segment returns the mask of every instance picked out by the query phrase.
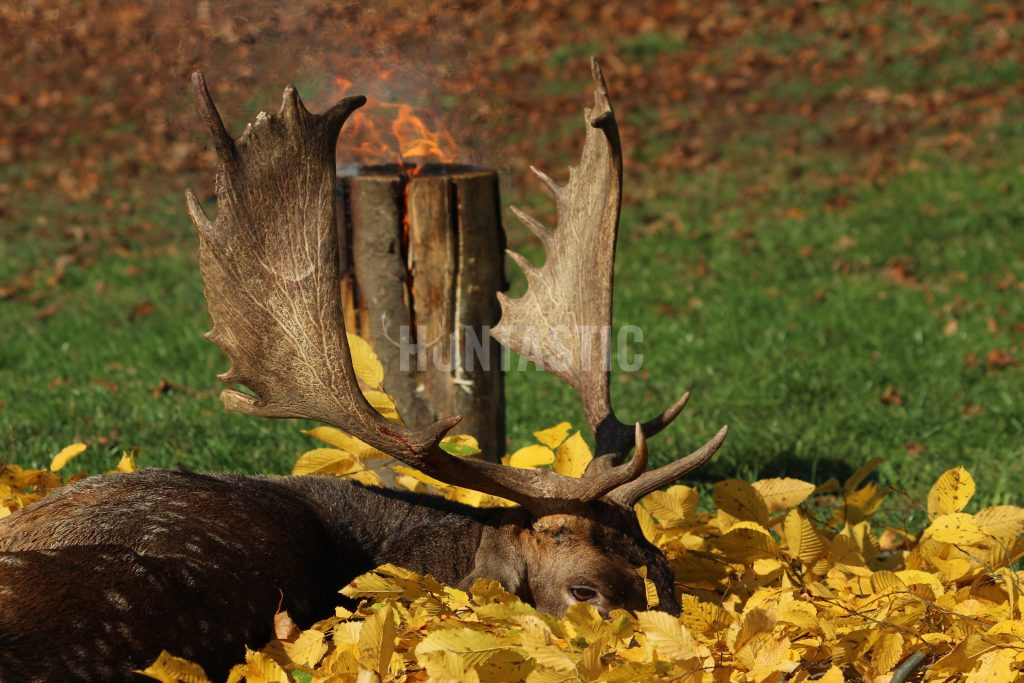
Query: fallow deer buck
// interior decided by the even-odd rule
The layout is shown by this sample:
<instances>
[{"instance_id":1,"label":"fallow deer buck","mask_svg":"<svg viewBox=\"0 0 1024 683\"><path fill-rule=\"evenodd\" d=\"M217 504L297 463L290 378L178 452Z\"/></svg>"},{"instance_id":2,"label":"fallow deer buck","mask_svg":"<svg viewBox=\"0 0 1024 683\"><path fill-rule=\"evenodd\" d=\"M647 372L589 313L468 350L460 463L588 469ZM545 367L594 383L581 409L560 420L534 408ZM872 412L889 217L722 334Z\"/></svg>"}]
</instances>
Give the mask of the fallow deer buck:
<instances>
[{"instance_id":1,"label":"fallow deer buck","mask_svg":"<svg viewBox=\"0 0 1024 683\"><path fill-rule=\"evenodd\" d=\"M337 427L437 480L515 501L518 507L476 509L433 496L369 487L331 476L282 477L152 470L86 479L0 521L0 677L6 681L128 679L165 649L201 664L211 676L222 678L248 647L258 648L270 639L278 601L300 625L330 615L346 582L383 563L395 563L465 588L479 577L492 578L537 607L559 615L575 602L589 602L601 610L646 608L644 582L635 569L646 566L663 609L679 613L671 569L665 557L643 537L632 507L642 496L678 479L709 459L723 442L726 428L689 456L648 472L646 440L679 415L688 394L646 425L626 426L611 411L606 344L585 344L584 333L608 329L611 315L613 262L621 194L621 144L605 84L595 61L595 105L585 111L587 130L581 161L564 187L537 173L557 199L558 223L555 231L516 211L547 247L547 262L539 269L512 253L528 276L528 290L520 300L502 299L503 317L494 334L513 350L526 354L523 331L533 327L543 342L540 357L579 394L599 454L580 479L449 455L438 443L459 420L457 416L414 430L382 418L364 399L353 370L341 312L335 221L335 145L343 122L365 99L348 97L319 116L307 112L293 86L286 89L278 114L260 114L237 141L227 133L200 73L192 78L199 110L212 136L218 160L216 220L210 221L191 191L185 198L200 239L200 263L213 329L206 335L228 354L232 365L219 379L248 387L254 395L227 388L221 396L227 409L265 418L307 418ZM555 328L566 324L571 334L555 335Z\"/></svg>"}]
</instances>

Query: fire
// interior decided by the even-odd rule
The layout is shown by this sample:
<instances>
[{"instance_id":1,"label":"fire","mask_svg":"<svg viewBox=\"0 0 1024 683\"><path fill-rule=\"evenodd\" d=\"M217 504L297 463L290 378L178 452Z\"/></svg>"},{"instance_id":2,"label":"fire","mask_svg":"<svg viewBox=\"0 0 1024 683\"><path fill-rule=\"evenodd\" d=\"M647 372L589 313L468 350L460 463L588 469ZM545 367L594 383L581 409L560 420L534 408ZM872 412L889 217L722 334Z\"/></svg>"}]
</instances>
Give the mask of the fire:
<instances>
[{"instance_id":1,"label":"fire","mask_svg":"<svg viewBox=\"0 0 1024 683\"><path fill-rule=\"evenodd\" d=\"M449 132L442 127L433 128L408 104L369 99L367 105L354 113L347 124L341 142L343 154L360 163L398 163L401 167L411 163L414 167L413 174L426 162L453 163L459 154L459 149ZM353 83L345 78L338 77L334 79L338 98L348 94ZM382 80L389 79L392 72L384 71L376 76Z\"/></svg>"}]
</instances>

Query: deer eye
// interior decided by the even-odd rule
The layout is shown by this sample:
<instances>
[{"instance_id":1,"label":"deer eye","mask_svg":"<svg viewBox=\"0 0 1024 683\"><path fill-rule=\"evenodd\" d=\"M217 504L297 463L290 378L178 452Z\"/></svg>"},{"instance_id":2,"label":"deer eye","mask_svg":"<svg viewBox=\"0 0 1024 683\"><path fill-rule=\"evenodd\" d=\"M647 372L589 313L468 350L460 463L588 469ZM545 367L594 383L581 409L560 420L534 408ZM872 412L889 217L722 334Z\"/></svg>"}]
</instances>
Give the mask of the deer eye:
<instances>
[{"instance_id":1,"label":"deer eye","mask_svg":"<svg viewBox=\"0 0 1024 683\"><path fill-rule=\"evenodd\" d=\"M596 598L598 594L597 590L589 586L583 585L575 585L570 588L570 593L574 599L580 602L587 602Z\"/></svg>"}]
</instances>

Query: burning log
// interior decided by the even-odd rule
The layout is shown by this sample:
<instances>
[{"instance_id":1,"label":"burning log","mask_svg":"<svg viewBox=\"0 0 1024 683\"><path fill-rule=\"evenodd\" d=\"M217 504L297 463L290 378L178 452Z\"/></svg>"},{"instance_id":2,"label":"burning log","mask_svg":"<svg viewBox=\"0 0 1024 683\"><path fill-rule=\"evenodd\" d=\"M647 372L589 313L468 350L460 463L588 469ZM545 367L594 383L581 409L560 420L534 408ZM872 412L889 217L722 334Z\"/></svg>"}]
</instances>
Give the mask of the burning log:
<instances>
[{"instance_id":1,"label":"burning log","mask_svg":"<svg viewBox=\"0 0 1024 683\"><path fill-rule=\"evenodd\" d=\"M395 398L400 416L413 427L424 427L449 414L464 416L458 431L476 436L486 458L497 460L505 453L504 400L500 347L489 341L489 331L501 315L495 293L505 288L503 231L501 226L496 173L490 170L451 164L428 164L420 167L393 165L347 167L339 172L337 197L343 304L348 328L369 340L385 367L384 389Z\"/></svg>"}]
</instances>

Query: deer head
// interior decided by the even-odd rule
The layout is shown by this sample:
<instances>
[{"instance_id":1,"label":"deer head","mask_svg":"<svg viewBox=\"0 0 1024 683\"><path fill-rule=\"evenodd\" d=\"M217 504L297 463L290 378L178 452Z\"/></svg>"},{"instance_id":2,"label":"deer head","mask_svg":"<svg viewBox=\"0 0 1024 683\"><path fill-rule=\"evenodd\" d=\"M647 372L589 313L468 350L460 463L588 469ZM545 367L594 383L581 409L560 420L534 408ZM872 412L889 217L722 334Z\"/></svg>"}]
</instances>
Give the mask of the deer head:
<instances>
[{"instance_id":1,"label":"deer head","mask_svg":"<svg viewBox=\"0 0 1024 683\"><path fill-rule=\"evenodd\" d=\"M515 213L545 244L548 260L539 270L513 251L509 253L526 272L529 288L520 300L501 299L503 315L492 335L513 350L528 355L524 331L540 331L540 360L577 391L596 441L597 457L580 479L545 470L525 470L447 454L438 443L460 419L452 416L417 431L385 419L362 397L351 362L340 303L334 201L335 145L343 120L366 100L349 97L319 116L307 112L293 88L287 89L278 115L260 115L237 142L226 131L200 74L193 78L198 106L214 140L218 160L216 220L210 221L191 191L187 195L188 208L200 238L200 263L213 329L206 335L229 355L232 368L218 377L224 382L245 385L253 394L227 388L221 397L227 409L266 418L301 417L332 425L438 480L518 502L528 521L486 535L467 581L478 576L496 578L545 609L558 613L574 602L587 601L606 609L617 606L643 607L643 582L633 569L647 565L666 609L675 606L671 572L662 555L644 539L631 507L643 496L707 462L725 439L726 427L689 456L647 472L647 439L668 425L686 404L688 393L647 424L626 425L611 410L607 359L611 317L613 264L621 198L622 158L617 125L600 69L594 60L595 106L584 111L587 131L581 160L564 188L534 169L557 200L558 224L553 232L519 210Z\"/></svg>"}]
</instances>

